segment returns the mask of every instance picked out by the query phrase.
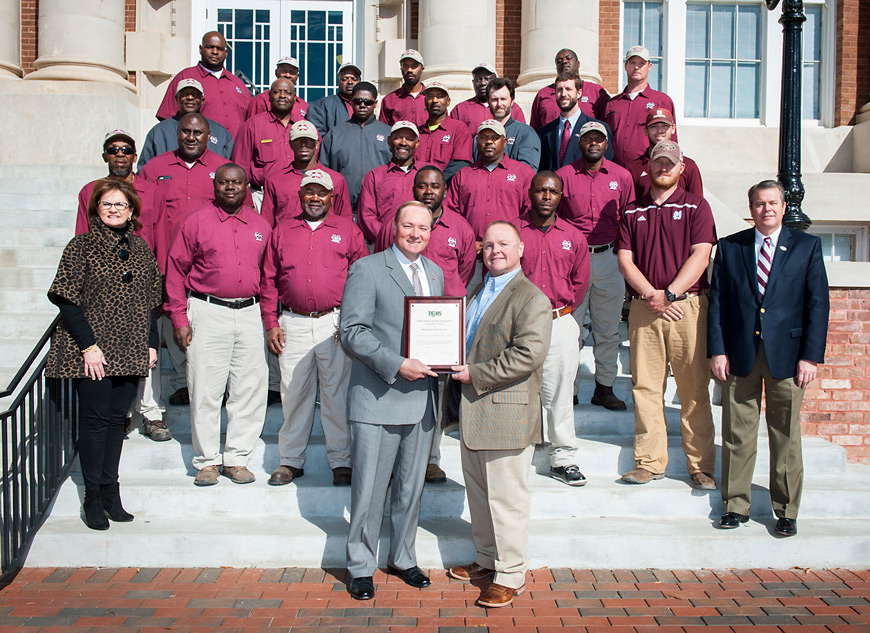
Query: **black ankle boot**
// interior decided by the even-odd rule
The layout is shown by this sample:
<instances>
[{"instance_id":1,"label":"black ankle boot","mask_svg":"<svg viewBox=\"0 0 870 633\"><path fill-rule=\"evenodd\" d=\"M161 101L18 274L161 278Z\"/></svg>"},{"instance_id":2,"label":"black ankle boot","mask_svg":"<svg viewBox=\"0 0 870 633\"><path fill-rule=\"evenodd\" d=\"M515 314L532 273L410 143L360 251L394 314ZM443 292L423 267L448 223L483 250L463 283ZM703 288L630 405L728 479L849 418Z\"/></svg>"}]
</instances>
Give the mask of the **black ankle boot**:
<instances>
[{"instance_id":1,"label":"black ankle boot","mask_svg":"<svg viewBox=\"0 0 870 633\"><path fill-rule=\"evenodd\" d=\"M89 528L95 530L107 530L110 526L102 504L101 494L98 488L93 490L85 490L83 504L84 521Z\"/></svg>"},{"instance_id":2,"label":"black ankle boot","mask_svg":"<svg viewBox=\"0 0 870 633\"><path fill-rule=\"evenodd\" d=\"M102 508L112 521L121 522L132 522L135 516L125 511L122 505L119 493L119 483L105 485L101 485L100 489L101 493Z\"/></svg>"}]
</instances>

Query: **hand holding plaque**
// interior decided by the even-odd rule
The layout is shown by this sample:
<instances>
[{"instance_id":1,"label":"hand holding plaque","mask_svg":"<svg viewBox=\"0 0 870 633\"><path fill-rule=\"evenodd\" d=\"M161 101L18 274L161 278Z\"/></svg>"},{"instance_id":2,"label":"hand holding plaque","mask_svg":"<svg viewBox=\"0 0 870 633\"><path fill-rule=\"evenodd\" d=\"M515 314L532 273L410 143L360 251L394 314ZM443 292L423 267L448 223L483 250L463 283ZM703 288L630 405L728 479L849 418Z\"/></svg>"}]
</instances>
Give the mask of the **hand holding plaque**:
<instances>
[{"instance_id":1,"label":"hand holding plaque","mask_svg":"<svg viewBox=\"0 0 870 633\"><path fill-rule=\"evenodd\" d=\"M420 360L437 373L450 373L453 366L465 364L465 297L441 297L405 296L405 324L404 357Z\"/></svg>"}]
</instances>

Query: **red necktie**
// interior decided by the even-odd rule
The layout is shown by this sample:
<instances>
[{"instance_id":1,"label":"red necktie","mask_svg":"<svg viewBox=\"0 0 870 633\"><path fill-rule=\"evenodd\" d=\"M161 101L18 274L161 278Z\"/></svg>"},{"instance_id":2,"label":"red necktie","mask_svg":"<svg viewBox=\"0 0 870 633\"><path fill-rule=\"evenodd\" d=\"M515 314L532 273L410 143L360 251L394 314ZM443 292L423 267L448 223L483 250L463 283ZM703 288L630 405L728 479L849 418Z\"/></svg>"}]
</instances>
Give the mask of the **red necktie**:
<instances>
[{"instance_id":1,"label":"red necktie","mask_svg":"<svg viewBox=\"0 0 870 633\"><path fill-rule=\"evenodd\" d=\"M762 245L759 251L758 261L757 278L760 299L763 299L767 285L769 280L769 276L772 263L772 259L769 251L772 245L771 237L765 237Z\"/></svg>"},{"instance_id":2,"label":"red necktie","mask_svg":"<svg viewBox=\"0 0 870 633\"><path fill-rule=\"evenodd\" d=\"M559 166L563 166L564 159L569 145L571 134L571 126L570 121L566 120L564 126L560 144L559 155Z\"/></svg>"}]
</instances>

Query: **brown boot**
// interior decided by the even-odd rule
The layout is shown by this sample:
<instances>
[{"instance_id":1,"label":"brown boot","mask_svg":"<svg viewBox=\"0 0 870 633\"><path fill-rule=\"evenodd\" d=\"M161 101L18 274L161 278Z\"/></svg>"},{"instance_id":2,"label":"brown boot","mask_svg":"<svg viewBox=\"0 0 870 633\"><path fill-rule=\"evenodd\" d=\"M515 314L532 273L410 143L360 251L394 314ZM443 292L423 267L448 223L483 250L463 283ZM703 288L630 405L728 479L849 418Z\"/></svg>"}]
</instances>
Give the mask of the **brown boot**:
<instances>
[{"instance_id":1,"label":"brown boot","mask_svg":"<svg viewBox=\"0 0 870 633\"><path fill-rule=\"evenodd\" d=\"M615 395L611 386L606 386L601 384L596 381L596 387L593 395L591 399L591 404L598 406L602 406L607 409L617 411L626 410L626 404Z\"/></svg>"}]
</instances>

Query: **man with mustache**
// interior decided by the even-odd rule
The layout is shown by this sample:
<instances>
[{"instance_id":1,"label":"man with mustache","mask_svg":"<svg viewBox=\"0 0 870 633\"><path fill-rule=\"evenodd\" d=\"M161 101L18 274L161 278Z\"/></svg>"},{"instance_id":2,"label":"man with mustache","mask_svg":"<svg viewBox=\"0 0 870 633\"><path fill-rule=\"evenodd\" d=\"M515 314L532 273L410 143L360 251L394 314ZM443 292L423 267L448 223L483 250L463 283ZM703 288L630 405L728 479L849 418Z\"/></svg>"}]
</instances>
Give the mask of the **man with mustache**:
<instances>
[{"instance_id":1,"label":"man with mustache","mask_svg":"<svg viewBox=\"0 0 870 633\"><path fill-rule=\"evenodd\" d=\"M382 103L379 119L391 127L396 121L403 120L412 121L417 127L424 125L428 118L422 93L424 86L421 79L424 69L424 63L422 55L415 49L407 49L400 57L399 61L403 83L398 89L385 96Z\"/></svg>"},{"instance_id":2,"label":"man with mustache","mask_svg":"<svg viewBox=\"0 0 870 633\"><path fill-rule=\"evenodd\" d=\"M472 71L472 86L475 93L473 97L457 104L449 114L449 118L459 120L465 124L470 134L475 134L480 124L491 117L487 97L487 86L489 81L498 76L493 65L487 62L480 62ZM522 123L526 122L523 112L519 105L514 103L511 110L511 118Z\"/></svg>"},{"instance_id":3,"label":"man with mustache","mask_svg":"<svg viewBox=\"0 0 870 633\"><path fill-rule=\"evenodd\" d=\"M276 64L275 75L275 79L287 79L296 87L299 77L299 64L295 57L282 57ZM246 120L252 117L270 110L270 102L269 91L264 91L253 97L246 111ZM305 119L309 108L308 104L300 97L297 95L293 107L293 111L291 117L294 122Z\"/></svg>"},{"instance_id":4,"label":"man with mustache","mask_svg":"<svg viewBox=\"0 0 870 633\"><path fill-rule=\"evenodd\" d=\"M556 87L554 83L540 89L537 94L532 105L530 124L534 129L539 131L543 126L558 118L561 109L557 102ZM600 118L603 108L609 99L608 93L599 85L589 81L582 81L579 89L581 93L578 105L583 114L592 119ZM565 48L557 52L555 59L555 66L557 75L564 73L579 73L580 64L578 56L573 50Z\"/></svg>"},{"instance_id":5,"label":"man with mustache","mask_svg":"<svg viewBox=\"0 0 870 633\"><path fill-rule=\"evenodd\" d=\"M512 118L511 113L515 95L515 89L513 84L508 78L496 78L491 80L487 87L488 103L492 119L499 122L504 127L506 140L505 153L509 158L524 163L536 171L540 163L541 145L539 137L531 127ZM473 158L478 159L478 154L475 150Z\"/></svg>"}]
</instances>

